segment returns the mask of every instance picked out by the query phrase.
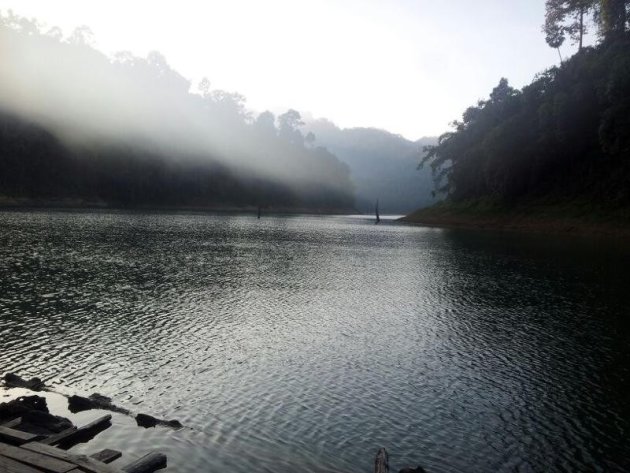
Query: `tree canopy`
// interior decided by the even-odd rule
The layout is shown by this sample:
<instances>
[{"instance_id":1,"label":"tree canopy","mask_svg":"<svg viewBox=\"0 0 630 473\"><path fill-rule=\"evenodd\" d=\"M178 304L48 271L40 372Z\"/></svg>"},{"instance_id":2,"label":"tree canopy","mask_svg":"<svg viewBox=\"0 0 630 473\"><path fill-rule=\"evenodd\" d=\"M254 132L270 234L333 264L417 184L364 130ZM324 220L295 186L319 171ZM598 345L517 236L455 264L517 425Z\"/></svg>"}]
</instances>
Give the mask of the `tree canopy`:
<instances>
[{"instance_id":1,"label":"tree canopy","mask_svg":"<svg viewBox=\"0 0 630 473\"><path fill-rule=\"evenodd\" d=\"M465 111L461 121L453 122L453 129L440 137L437 145L426 147L427 154L420 163L431 167L439 190L454 201L459 201L489 197L511 203L544 196L553 196L560 199L590 196L615 205L628 205L630 201L630 37L624 29L623 35L606 38L596 47L586 48L562 64L540 73L531 84L518 91L502 78L487 100L482 100Z\"/></svg>"},{"instance_id":2,"label":"tree canopy","mask_svg":"<svg viewBox=\"0 0 630 473\"><path fill-rule=\"evenodd\" d=\"M579 47L580 52L583 47L583 39L590 26L596 26L600 38L609 38L621 35L626 31L630 17L630 1L624 0L546 0L546 12L543 30L546 36L547 43L554 48L559 48L564 42L567 36Z\"/></svg>"}]
</instances>

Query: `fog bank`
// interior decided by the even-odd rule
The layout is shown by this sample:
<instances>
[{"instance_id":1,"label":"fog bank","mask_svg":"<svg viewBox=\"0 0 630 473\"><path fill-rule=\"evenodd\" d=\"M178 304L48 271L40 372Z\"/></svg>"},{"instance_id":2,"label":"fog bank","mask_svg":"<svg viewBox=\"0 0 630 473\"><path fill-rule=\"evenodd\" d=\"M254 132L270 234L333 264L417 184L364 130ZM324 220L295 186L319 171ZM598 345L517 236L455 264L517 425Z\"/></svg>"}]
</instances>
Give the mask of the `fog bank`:
<instances>
[{"instance_id":1,"label":"fog bank","mask_svg":"<svg viewBox=\"0 0 630 473\"><path fill-rule=\"evenodd\" d=\"M201 162L210 161L229 167L232 171L277 182L300 189L304 186L351 193L347 167L324 149L314 147L299 131L301 123L299 113L288 113L275 119L270 113L256 118L245 106L245 99L238 94L212 89L208 80L194 86L171 67L163 56L155 51L145 59L122 52L110 58L90 47L90 31L84 27L66 37L56 28L44 31L34 22L17 17L9 13L0 18L0 106L2 110L44 127L86 159L90 159L89 154L80 152L91 147L125 144L155 153L172 160Z\"/></svg>"}]
</instances>

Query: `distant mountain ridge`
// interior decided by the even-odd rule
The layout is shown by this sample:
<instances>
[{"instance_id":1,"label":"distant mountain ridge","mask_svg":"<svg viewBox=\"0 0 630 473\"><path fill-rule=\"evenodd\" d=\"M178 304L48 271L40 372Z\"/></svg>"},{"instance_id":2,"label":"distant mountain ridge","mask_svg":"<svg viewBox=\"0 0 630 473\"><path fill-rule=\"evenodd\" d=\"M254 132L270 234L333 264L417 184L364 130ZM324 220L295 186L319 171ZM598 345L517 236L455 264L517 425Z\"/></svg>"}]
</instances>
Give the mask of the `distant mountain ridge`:
<instances>
[{"instance_id":1,"label":"distant mountain ridge","mask_svg":"<svg viewBox=\"0 0 630 473\"><path fill-rule=\"evenodd\" d=\"M356 206L362 212L373 212L376 199L379 199L381 214L403 214L435 202L432 193L434 186L430 171L426 169L418 170L417 168L422 156L422 150L425 145L437 144L437 138L422 138L415 142L384 130L373 128L351 128L341 129L332 122L325 119L307 120L303 129L304 133L312 132L315 136L315 143L326 148L349 166L352 180L355 186Z\"/></svg>"}]
</instances>

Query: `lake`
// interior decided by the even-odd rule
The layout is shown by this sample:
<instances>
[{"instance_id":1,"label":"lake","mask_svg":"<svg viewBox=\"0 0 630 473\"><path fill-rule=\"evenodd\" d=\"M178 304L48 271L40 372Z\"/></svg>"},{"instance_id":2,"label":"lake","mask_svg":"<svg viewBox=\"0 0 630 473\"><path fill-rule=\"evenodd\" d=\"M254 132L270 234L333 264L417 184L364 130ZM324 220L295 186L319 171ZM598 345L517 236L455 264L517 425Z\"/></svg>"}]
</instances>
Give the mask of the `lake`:
<instances>
[{"instance_id":1,"label":"lake","mask_svg":"<svg viewBox=\"0 0 630 473\"><path fill-rule=\"evenodd\" d=\"M426 228L355 217L207 215L203 214L41 211L0 213L0 370L41 377L59 393L87 395L97 391L132 411L181 420L186 429L140 429L127 417L114 414L114 426L77 451L111 447L136 455L157 448L169 455L170 472L370 472L377 448L387 447L393 469L420 464L430 473L463 472L630 471L630 250L619 241ZM64 415L64 403L52 397L50 402Z\"/></svg>"}]
</instances>

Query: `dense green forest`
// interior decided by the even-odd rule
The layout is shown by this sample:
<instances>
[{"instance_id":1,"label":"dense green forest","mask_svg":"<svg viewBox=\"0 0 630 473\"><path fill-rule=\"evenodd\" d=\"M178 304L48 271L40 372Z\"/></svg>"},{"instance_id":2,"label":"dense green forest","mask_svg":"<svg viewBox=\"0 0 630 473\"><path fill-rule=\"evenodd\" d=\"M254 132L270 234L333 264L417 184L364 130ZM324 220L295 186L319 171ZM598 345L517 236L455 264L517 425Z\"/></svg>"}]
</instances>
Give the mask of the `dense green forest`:
<instances>
[{"instance_id":1,"label":"dense green forest","mask_svg":"<svg viewBox=\"0 0 630 473\"><path fill-rule=\"evenodd\" d=\"M0 178L0 203L65 201L116 206L266 207L320 211L349 210L354 207L354 195L348 167L324 148L315 146L311 137L305 137L300 129L303 124L299 113L291 110L276 117L268 111L256 116L245 107L245 99L238 94L212 89L206 78L196 87L169 66L164 57L154 51L143 59L124 52L109 58L93 48L89 29L79 28L66 38L58 28L45 30L41 24L9 13L0 14Z\"/></svg>"},{"instance_id":2,"label":"dense green forest","mask_svg":"<svg viewBox=\"0 0 630 473\"><path fill-rule=\"evenodd\" d=\"M423 138L415 142L383 130L372 128L340 128L330 121L325 119L311 120L305 119L304 131L313 133L317 142L328 149L349 166L352 180L356 190L356 205L359 210L369 213L374 212L375 200L379 198L379 206L383 213L398 214L407 213L421 206L433 203L431 173L426 170L416 172L419 150L428 145L435 144L437 138Z\"/></svg>"},{"instance_id":3,"label":"dense green forest","mask_svg":"<svg viewBox=\"0 0 630 473\"><path fill-rule=\"evenodd\" d=\"M421 166L427 165L432 169L438 189L453 203L483 199L509 205L543 199L558 201L582 200L600 203L610 208L627 207L630 202L630 35L628 31L630 2L615 0L548 0L546 20L543 29L550 47L559 48L567 38L573 40L579 50L574 56L537 75L531 84L519 91L509 86L507 79L501 79L488 98L467 109L461 120L453 123L453 130L442 135L437 145L427 147ZM595 46L585 47L582 40L588 28L595 29L599 40Z\"/></svg>"}]
</instances>

